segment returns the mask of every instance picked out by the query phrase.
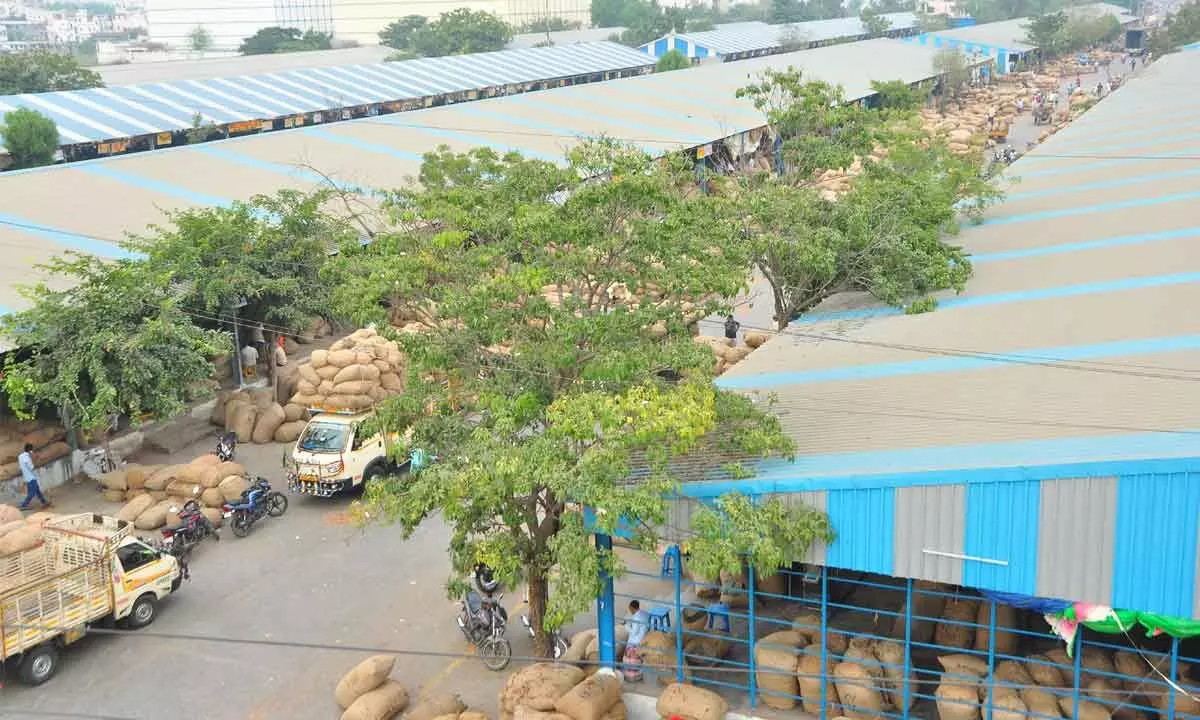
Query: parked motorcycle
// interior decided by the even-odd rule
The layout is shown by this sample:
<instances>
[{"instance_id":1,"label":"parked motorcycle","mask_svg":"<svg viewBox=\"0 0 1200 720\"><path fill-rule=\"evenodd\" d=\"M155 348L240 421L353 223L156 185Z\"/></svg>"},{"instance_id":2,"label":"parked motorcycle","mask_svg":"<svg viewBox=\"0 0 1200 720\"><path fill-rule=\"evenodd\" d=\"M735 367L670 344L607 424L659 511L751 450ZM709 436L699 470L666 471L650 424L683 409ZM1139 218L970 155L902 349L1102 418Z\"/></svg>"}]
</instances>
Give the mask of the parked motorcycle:
<instances>
[{"instance_id":1,"label":"parked motorcycle","mask_svg":"<svg viewBox=\"0 0 1200 720\"><path fill-rule=\"evenodd\" d=\"M233 431L218 435L218 441L215 449L215 453L222 462L232 462L235 458L237 443L237 435Z\"/></svg>"},{"instance_id":2,"label":"parked motorcycle","mask_svg":"<svg viewBox=\"0 0 1200 720\"><path fill-rule=\"evenodd\" d=\"M553 658L557 660L561 659L566 653L569 646L569 639L560 630L556 629L550 633L550 639L553 649ZM529 634L530 638L535 638L535 632L528 615L522 613L521 620Z\"/></svg>"},{"instance_id":3,"label":"parked motorcycle","mask_svg":"<svg viewBox=\"0 0 1200 720\"><path fill-rule=\"evenodd\" d=\"M228 520L233 533L238 537L245 537L256 522L265 516L278 517L284 515L288 507L288 500L282 493L272 490L270 484L265 478L257 477L251 486L237 502L223 504L223 517Z\"/></svg>"},{"instance_id":4,"label":"parked motorcycle","mask_svg":"<svg viewBox=\"0 0 1200 720\"><path fill-rule=\"evenodd\" d=\"M1001 163L1007 165L1012 164L1017 158L1016 151L1010 146L1006 146L998 149L993 153L993 163Z\"/></svg>"},{"instance_id":5,"label":"parked motorcycle","mask_svg":"<svg viewBox=\"0 0 1200 720\"><path fill-rule=\"evenodd\" d=\"M459 603L460 611L456 621L460 629L469 642L476 646L477 654L488 669L495 671L503 670L509 664L512 653L511 645L505 634L507 623L507 611L499 604L504 595L486 596L473 591L468 591L464 600Z\"/></svg>"},{"instance_id":6,"label":"parked motorcycle","mask_svg":"<svg viewBox=\"0 0 1200 720\"><path fill-rule=\"evenodd\" d=\"M189 499L181 509L171 507L171 512L176 512L180 520L179 524L161 529L162 542L168 553L178 558L183 557L207 537L213 537L216 542L220 540L218 529L203 514L197 502Z\"/></svg>"}]
</instances>

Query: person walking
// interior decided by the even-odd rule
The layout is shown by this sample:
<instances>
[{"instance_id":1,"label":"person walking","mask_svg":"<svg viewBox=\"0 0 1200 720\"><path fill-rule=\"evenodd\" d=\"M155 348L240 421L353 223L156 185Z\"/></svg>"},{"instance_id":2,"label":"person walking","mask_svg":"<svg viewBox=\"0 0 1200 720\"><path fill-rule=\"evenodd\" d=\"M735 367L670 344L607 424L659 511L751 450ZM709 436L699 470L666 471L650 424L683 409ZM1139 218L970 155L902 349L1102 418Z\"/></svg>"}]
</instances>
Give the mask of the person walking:
<instances>
[{"instance_id":1,"label":"person walking","mask_svg":"<svg viewBox=\"0 0 1200 720\"><path fill-rule=\"evenodd\" d=\"M736 345L738 333L740 327L740 323L734 319L733 315L728 315L724 324L724 329L725 337L730 340L733 345Z\"/></svg>"},{"instance_id":2,"label":"person walking","mask_svg":"<svg viewBox=\"0 0 1200 720\"><path fill-rule=\"evenodd\" d=\"M23 452L18 457L18 464L22 474L22 478L26 486L26 496L18 508L23 511L28 510L35 496L41 502L43 507L49 507L50 503L41 491L32 454L33 444L25 443Z\"/></svg>"},{"instance_id":3,"label":"person walking","mask_svg":"<svg viewBox=\"0 0 1200 720\"><path fill-rule=\"evenodd\" d=\"M244 379L254 379L257 375L257 366L259 358L259 353L252 343L247 343L240 352L243 375Z\"/></svg>"}]
</instances>

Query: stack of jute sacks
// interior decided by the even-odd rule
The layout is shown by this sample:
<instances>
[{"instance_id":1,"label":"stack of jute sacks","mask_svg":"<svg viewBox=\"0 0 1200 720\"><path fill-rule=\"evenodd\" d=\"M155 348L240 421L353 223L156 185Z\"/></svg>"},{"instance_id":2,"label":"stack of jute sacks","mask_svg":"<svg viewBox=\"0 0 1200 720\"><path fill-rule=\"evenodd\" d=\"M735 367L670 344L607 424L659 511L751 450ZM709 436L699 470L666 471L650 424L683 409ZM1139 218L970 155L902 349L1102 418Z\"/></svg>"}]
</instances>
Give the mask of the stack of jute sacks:
<instances>
[{"instance_id":1,"label":"stack of jute sacks","mask_svg":"<svg viewBox=\"0 0 1200 720\"><path fill-rule=\"evenodd\" d=\"M656 707L657 713L662 720L671 720L676 717L685 720L723 720L728 712L728 705L720 695L710 690L687 684L672 683L664 689L657 700Z\"/></svg>"},{"instance_id":2,"label":"stack of jute sacks","mask_svg":"<svg viewBox=\"0 0 1200 720\"><path fill-rule=\"evenodd\" d=\"M334 343L328 350L315 350L308 361L299 365L296 391L283 410L286 422L291 423L302 418L307 408L321 408L327 410L367 411L381 400L399 393L402 389L406 360L396 343L378 334L374 328L369 327L358 330Z\"/></svg>"},{"instance_id":3,"label":"stack of jute sacks","mask_svg":"<svg viewBox=\"0 0 1200 720\"><path fill-rule=\"evenodd\" d=\"M36 466L40 467L60 458L70 454L70 446L65 442L66 430L60 426L39 424L34 421L14 421L0 426L0 482L21 476L21 472L17 460L19 454L23 452L25 444L33 444L33 459Z\"/></svg>"},{"instance_id":4,"label":"stack of jute sacks","mask_svg":"<svg viewBox=\"0 0 1200 720\"><path fill-rule=\"evenodd\" d=\"M715 358L714 370L716 375L720 375L743 360L759 347L766 343L769 338L766 333L756 331L746 332L743 345L735 346L732 340L723 337L703 336L697 336L693 338L694 342L709 346L713 351Z\"/></svg>"},{"instance_id":5,"label":"stack of jute sacks","mask_svg":"<svg viewBox=\"0 0 1200 720\"><path fill-rule=\"evenodd\" d=\"M564 663L538 663L519 670L508 677L499 695L500 720L626 720L626 707L622 699L622 681L617 675L608 673L595 673L589 676L580 668Z\"/></svg>"},{"instance_id":6,"label":"stack of jute sacks","mask_svg":"<svg viewBox=\"0 0 1200 720\"><path fill-rule=\"evenodd\" d=\"M214 454L204 454L186 464L163 466L148 466L132 465L100 476L97 480L105 490L105 498L110 501L126 503L117 514L117 518L133 523L138 530L151 530L180 523L177 511L190 499L200 504L205 517L218 526L222 520L221 507L226 503L236 501L250 487L243 466L234 462L223 462Z\"/></svg>"},{"instance_id":7,"label":"stack of jute sacks","mask_svg":"<svg viewBox=\"0 0 1200 720\"><path fill-rule=\"evenodd\" d=\"M15 555L37 547L42 541L42 523L57 517L54 513L38 512L23 518L21 511L14 507L7 505L0 505L0 557Z\"/></svg>"},{"instance_id":8,"label":"stack of jute sacks","mask_svg":"<svg viewBox=\"0 0 1200 720\"><path fill-rule=\"evenodd\" d=\"M342 720L389 720L400 717L410 720L488 720L482 712L469 710L457 695L445 693L420 696L411 702L409 694L403 684L390 678L396 658L390 655L375 655L354 666L340 681L335 688L335 699L343 711Z\"/></svg>"}]
</instances>

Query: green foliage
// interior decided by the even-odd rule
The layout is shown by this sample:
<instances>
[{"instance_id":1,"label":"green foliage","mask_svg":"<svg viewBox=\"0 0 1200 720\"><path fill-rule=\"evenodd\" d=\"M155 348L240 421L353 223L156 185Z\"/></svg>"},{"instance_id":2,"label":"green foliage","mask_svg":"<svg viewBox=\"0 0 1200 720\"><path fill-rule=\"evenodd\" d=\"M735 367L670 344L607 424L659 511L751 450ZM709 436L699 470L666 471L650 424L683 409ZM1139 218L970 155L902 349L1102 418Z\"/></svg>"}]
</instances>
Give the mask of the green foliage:
<instances>
[{"instance_id":1,"label":"green foliage","mask_svg":"<svg viewBox=\"0 0 1200 720\"><path fill-rule=\"evenodd\" d=\"M92 256L67 255L44 266L55 278L53 285L70 289L54 290L44 283L21 289L33 306L0 319L0 331L27 354L10 354L5 364L3 387L11 407L24 417L43 407L59 409L78 427L94 430L108 425L111 414L122 414L137 421L147 414L162 419L182 412L188 402L209 391L206 382L212 372L211 358L228 348L228 339L222 334L197 328L177 303L169 277L136 260L103 261Z\"/></svg>"},{"instance_id":2,"label":"green foliage","mask_svg":"<svg viewBox=\"0 0 1200 720\"><path fill-rule=\"evenodd\" d=\"M319 274L332 249L354 236L342 222L324 214L321 207L331 198L328 192L303 193L286 189L272 196L256 196L247 202L236 202L228 207L195 209L170 214L171 225L154 228L154 234L131 239L130 248L145 255L147 264L179 285L181 303L211 318L220 317L240 299L248 304L238 312L241 319L297 329L312 316L329 314L329 290Z\"/></svg>"},{"instance_id":3,"label":"green foliage","mask_svg":"<svg viewBox=\"0 0 1200 720\"><path fill-rule=\"evenodd\" d=\"M961 6L969 16L975 18L980 24L1033 16L1056 11L1074 3L1063 0L964 0Z\"/></svg>"},{"instance_id":4,"label":"green foliage","mask_svg":"<svg viewBox=\"0 0 1200 720\"><path fill-rule=\"evenodd\" d=\"M512 28L492 13L459 8L443 14L436 20L428 22L421 16L410 15L392 23L379 33L382 43L415 57L435 57L502 50L512 38ZM406 59L402 56L394 59Z\"/></svg>"},{"instance_id":5,"label":"green foliage","mask_svg":"<svg viewBox=\"0 0 1200 720\"><path fill-rule=\"evenodd\" d=\"M860 19L867 34L873 36L877 36L882 35L892 28L892 22L887 18L882 16L881 12L872 6L868 6L863 8L860 14Z\"/></svg>"},{"instance_id":6,"label":"green foliage","mask_svg":"<svg viewBox=\"0 0 1200 720\"><path fill-rule=\"evenodd\" d=\"M261 29L251 36L244 39L237 50L244 55L252 55L299 52L318 50L326 50L331 48L331 39L329 35L311 30L302 33L299 29L273 26Z\"/></svg>"},{"instance_id":7,"label":"green foliage","mask_svg":"<svg viewBox=\"0 0 1200 720\"><path fill-rule=\"evenodd\" d=\"M1153 54L1160 56L1176 50L1185 45L1200 42L1200 2L1193 0L1180 6L1177 12L1167 18L1164 26L1152 32L1147 42L1147 47Z\"/></svg>"},{"instance_id":8,"label":"green foliage","mask_svg":"<svg viewBox=\"0 0 1200 720\"><path fill-rule=\"evenodd\" d=\"M193 30L188 33L187 40L189 48L194 52L201 53L211 49L213 45L213 39L210 32L202 26L197 25Z\"/></svg>"},{"instance_id":9,"label":"green foliage","mask_svg":"<svg viewBox=\"0 0 1200 720\"><path fill-rule=\"evenodd\" d=\"M904 307L905 314L910 315L922 314L934 311L938 305L937 299L933 295L915 299Z\"/></svg>"},{"instance_id":10,"label":"green foliage","mask_svg":"<svg viewBox=\"0 0 1200 720\"><path fill-rule=\"evenodd\" d=\"M758 82L737 90L737 97L751 99L757 109L764 113L769 124L783 139L783 155L790 171L806 179L818 170L843 169L850 166L856 156L868 154L877 139L878 125L874 113L856 104L847 103L843 88L821 81L805 81L801 71L791 67L784 71L767 70Z\"/></svg>"},{"instance_id":11,"label":"green foliage","mask_svg":"<svg viewBox=\"0 0 1200 720\"><path fill-rule=\"evenodd\" d=\"M1068 14L1062 10L1033 17L1024 27L1027 41L1038 49L1042 57L1051 59L1067 49L1066 44L1065 30L1068 22Z\"/></svg>"},{"instance_id":12,"label":"green foliage","mask_svg":"<svg viewBox=\"0 0 1200 720\"><path fill-rule=\"evenodd\" d=\"M664 72L685 69L692 67L692 63L690 59L679 50L673 49L659 58L655 68L655 72Z\"/></svg>"},{"instance_id":13,"label":"green foliage","mask_svg":"<svg viewBox=\"0 0 1200 720\"><path fill-rule=\"evenodd\" d=\"M910 112L918 110L923 107L928 97L928 92L901 80L891 81L871 81L871 87L878 97L879 108L885 110L895 110L903 112Z\"/></svg>"},{"instance_id":14,"label":"green foliage","mask_svg":"<svg viewBox=\"0 0 1200 720\"><path fill-rule=\"evenodd\" d=\"M693 537L687 543L689 567L700 577L716 579L723 572L738 575L747 564L761 576L773 575L780 568L803 556L814 543L832 543L836 536L825 514L806 506L791 507L774 498L758 503L743 495L731 494L718 498L713 509L704 505L692 518Z\"/></svg>"},{"instance_id":15,"label":"green foliage","mask_svg":"<svg viewBox=\"0 0 1200 720\"><path fill-rule=\"evenodd\" d=\"M918 13L917 28L922 33L936 32L950 28L949 18L944 15L937 15L922 13Z\"/></svg>"},{"instance_id":16,"label":"green foliage","mask_svg":"<svg viewBox=\"0 0 1200 720\"><path fill-rule=\"evenodd\" d=\"M36 52L0 53L0 95L8 95L73 90L102 87L104 84L100 75L79 65L78 61L71 56L38 51Z\"/></svg>"},{"instance_id":17,"label":"green foliage","mask_svg":"<svg viewBox=\"0 0 1200 720\"><path fill-rule=\"evenodd\" d=\"M518 27L516 32L528 34L534 33L559 32L581 29L582 25L581 21L569 21L562 17L552 16L531 21L523 24Z\"/></svg>"},{"instance_id":18,"label":"green foliage","mask_svg":"<svg viewBox=\"0 0 1200 720\"><path fill-rule=\"evenodd\" d=\"M11 159L14 168L28 168L53 164L59 145L59 133L55 123L52 119L34 110L26 108L19 108L5 114L0 129L0 138Z\"/></svg>"},{"instance_id":19,"label":"green foliage","mask_svg":"<svg viewBox=\"0 0 1200 720\"><path fill-rule=\"evenodd\" d=\"M187 143L192 144L208 141L224 136L221 130L212 120L206 120L202 114L198 112L192 116L192 126L186 131Z\"/></svg>"},{"instance_id":20,"label":"green foliage","mask_svg":"<svg viewBox=\"0 0 1200 720\"><path fill-rule=\"evenodd\" d=\"M952 48L944 48L936 53L932 61L934 73L941 78L940 85L939 102L942 112L945 112L946 105L950 98L958 98L968 83L971 77L971 67L970 62L966 55L958 49Z\"/></svg>"},{"instance_id":21,"label":"green foliage","mask_svg":"<svg viewBox=\"0 0 1200 720\"><path fill-rule=\"evenodd\" d=\"M408 444L439 454L444 460L416 477L382 481L369 491L364 516L398 522L408 536L430 515L439 514L452 527L451 558L455 571L464 572L478 560L487 561L508 583L529 582L532 621L537 629L559 626L594 603L600 565L621 571L615 556L593 552L578 507L594 509L598 529L612 531L621 520L633 527L637 547L653 548L666 515L665 497L691 466L720 467L725 461L792 452L778 422L746 398L717 390L711 383L714 358L709 349L692 342L687 326L696 319L727 308L721 300L744 289L750 260L721 201L684 191L694 181L692 168L683 160L656 161L645 153L613 142L596 140L573 148L565 166L479 148L461 156L443 148L426 156L418 189L397 191L391 203L402 228L379 234L370 246L346 245L328 271L336 309L358 321L385 321L390 308L420 319L430 332L401 338L410 359L405 392L376 411L377 425L396 432L412 431ZM666 368L680 375L677 383L659 379ZM632 301L660 292L661 302Z\"/></svg>"},{"instance_id":22,"label":"green foliage","mask_svg":"<svg viewBox=\"0 0 1200 720\"><path fill-rule=\"evenodd\" d=\"M772 24L794 23L838 18L846 16L846 9L839 0L771 0L768 16L768 22Z\"/></svg>"}]
</instances>

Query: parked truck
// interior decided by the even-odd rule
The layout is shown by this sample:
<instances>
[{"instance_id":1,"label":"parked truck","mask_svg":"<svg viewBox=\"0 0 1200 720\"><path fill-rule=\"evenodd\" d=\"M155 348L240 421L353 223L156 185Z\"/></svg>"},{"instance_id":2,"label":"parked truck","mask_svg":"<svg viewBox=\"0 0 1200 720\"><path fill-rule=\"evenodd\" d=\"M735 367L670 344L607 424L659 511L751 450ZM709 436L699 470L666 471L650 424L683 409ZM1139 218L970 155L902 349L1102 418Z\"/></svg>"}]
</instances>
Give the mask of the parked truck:
<instances>
[{"instance_id":1,"label":"parked truck","mask_svg":"<svg viewBox=\"0 0 1200 720\"><path fill-rule=\"evenodd\" d=\"M82 637L90 626L111 623L133 630L149 625L157 615L159 603L178 588L182 578L178 560L147 545L133 535L131 523L98 514L76 514L49 520L43 525L40 545L0 559L0 672L11 670L26 684L39 685L50 679L59 668L61 650Z\"/></svg>"},{"instance_id":2,"label":"parked truck","mask_svg":"<svg viewBox=\"0 0 1200 720\"><path fill-rule=\"evenodd\" d=\"M401 440L400 435L366 432L364 423L372 417L373 412L333 411L310 409L311 417L285 462L289 487L292 492L329 498L341 492L361 489L374 478L418 471L428 463L436 459L419 450L412 451L407 459L396 463L388 450Z\"/></svg>"}]
</instances>

